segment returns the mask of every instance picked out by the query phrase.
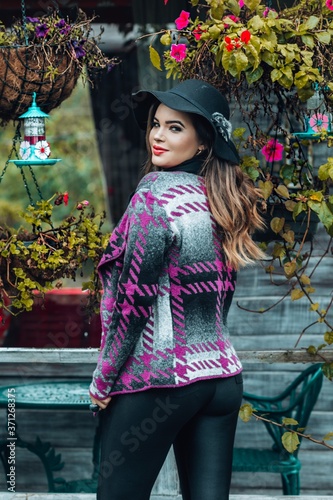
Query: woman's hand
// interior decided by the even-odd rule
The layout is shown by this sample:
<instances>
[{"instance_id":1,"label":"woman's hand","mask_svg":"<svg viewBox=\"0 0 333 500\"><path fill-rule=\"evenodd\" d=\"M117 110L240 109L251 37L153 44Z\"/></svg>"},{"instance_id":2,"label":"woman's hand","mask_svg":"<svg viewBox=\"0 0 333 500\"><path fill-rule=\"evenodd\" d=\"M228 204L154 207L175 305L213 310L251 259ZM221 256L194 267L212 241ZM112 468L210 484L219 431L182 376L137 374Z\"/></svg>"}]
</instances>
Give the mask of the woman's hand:
<instances>
[{"instance_id":1,"label":"woman's hand","mask_svg":"<svg viewBox=\"0 0 333 500\"><path fill-rule=\"evenodd\" d=\"M97 404L102 410L106 408L110 402L112 398L110 396L102 400L99 400L95 398L91 395L90 396L92 403L93 404Z\"/></svg>"}]
</instances>

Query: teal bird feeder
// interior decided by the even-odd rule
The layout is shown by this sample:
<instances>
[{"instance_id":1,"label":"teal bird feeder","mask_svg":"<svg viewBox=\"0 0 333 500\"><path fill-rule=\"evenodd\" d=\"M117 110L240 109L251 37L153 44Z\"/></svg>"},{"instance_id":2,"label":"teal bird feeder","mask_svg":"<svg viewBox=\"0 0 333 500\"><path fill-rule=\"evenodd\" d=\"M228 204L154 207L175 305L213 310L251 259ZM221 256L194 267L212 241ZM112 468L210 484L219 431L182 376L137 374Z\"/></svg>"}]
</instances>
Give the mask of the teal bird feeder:
<instances>
[{"instance_id":1,"label":"teal bird feeder","mask_svg":"<svg viewBox=\"0 0 333 500\"><path fill-rule=\"evenodd\" d=\"M321 97L320 92L317 85L315 89L314 95L308 100L307 105L307 113L308 115L305 119L305 124L304 131L300 132L294 132L293 135L301 139L316 140L320 139L323 132L327 133L329 135L333 135L332 116L330 112L329 114L326 110L323 97Z\"/></svg>"},{"instance_id":2,"label":"teal bird feeder","mask_svg":"<svg viewBox=\"0 0 333 500\"><path fill-rule=\"evenodd\" d=\"M19 116L19 119L24 119L24 139L20 144L19 154L22 159L10 160L18 166L31 165L52 165L62 160L60 159L49 159L51 152L50 145L46 139L45 128L45 119L50 117L37 106L36 99L36 94L34 91L33 96L32 104L25 113Z\"/></svg>"}]
</instances>

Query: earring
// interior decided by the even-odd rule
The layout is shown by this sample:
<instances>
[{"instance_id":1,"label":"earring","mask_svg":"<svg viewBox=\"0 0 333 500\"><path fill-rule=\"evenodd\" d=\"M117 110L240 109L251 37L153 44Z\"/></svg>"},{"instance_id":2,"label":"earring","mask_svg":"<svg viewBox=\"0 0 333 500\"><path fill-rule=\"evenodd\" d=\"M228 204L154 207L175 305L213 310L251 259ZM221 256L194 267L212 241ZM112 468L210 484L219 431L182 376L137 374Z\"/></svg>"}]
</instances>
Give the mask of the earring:
<instances>
[{"instance_id":1,"label":"earring","mask_svg":"<svg viewBox=\"0 0 333 500\"><path fill-rule=\"evenodd\" d=\"M202 148L198 148L196 155L198 155L204 150Z\"/></svg>"}]
</instances>

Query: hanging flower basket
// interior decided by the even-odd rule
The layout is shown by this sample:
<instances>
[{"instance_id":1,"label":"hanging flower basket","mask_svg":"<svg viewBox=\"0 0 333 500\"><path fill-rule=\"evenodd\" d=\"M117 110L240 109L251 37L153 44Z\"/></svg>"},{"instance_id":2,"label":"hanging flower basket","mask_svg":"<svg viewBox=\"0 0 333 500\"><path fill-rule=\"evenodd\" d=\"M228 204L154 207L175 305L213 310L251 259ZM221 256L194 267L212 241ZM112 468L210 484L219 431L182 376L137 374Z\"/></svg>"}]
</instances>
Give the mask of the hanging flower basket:
<instances>
[{"instance_id":1,"label":"hanging flower basket","mask_svg":"<svg viewBox=\"0 0 333 500\"><path fill-rule=\"evenodd\" d=\"M96 74L102 70L108 71L121 61L117 58L108 58L99 47L101 33L95 37L91 36L92 30L91 25L95 18L88 18L84 12L79 9L77 18L74 22L63 18L56 12L52 12L39 18L27 17L14 23L8 31L0 20L0 119L3 125L10 120L15 120L28 109L31 103L33 93L37 94L37 104L43 111L47 113L61 104L72 92L80 75L92 82Z\"/></svg>"},{"instance_id":2,"label":"hanging flower basket","mask_svg":"<svg viewBox=\"0 0 333 500\"><path fill-rule=\"evenodd\" d=\"M81 73L81 69L74 59L70 56L66 48L46 45L42 47L38 46L0 47L0 116L3 121L15 120L30 107L33 92L37 93L37 104L47 113L58 106L69 97L73 90Z\"/></svg>"},{"instance_id":3,"label":"hanging flower basket","mask_svg":"<svg viewBox=\"0 0 333 500\"><path fill-rule=\"evenodd\" d=\"M82 273L86 265L93 267L91 278L81 285L90 292L88 303L91 313L98 307L100 296L100 285L96 271L96 267L100 260L110 234L103 234L101 228L105 219L105 213L96 214L93 208L88 210L89 202L85 200L77 204L72 212L60 222L53 224L52 217L54 208L58 205L67 202L68 192L55 195L50 199L38 201L35 206L30 205L26 210L20 214L26 227L22 226L18 229L10 228L6 226L0 227L0 308L15 314L25 310L31 311L36 294L43 297L47 291L62 286L62 279L67 278L74 280ZM5 305L10 300L10 308Z\"/></svg>"}]
</instances>

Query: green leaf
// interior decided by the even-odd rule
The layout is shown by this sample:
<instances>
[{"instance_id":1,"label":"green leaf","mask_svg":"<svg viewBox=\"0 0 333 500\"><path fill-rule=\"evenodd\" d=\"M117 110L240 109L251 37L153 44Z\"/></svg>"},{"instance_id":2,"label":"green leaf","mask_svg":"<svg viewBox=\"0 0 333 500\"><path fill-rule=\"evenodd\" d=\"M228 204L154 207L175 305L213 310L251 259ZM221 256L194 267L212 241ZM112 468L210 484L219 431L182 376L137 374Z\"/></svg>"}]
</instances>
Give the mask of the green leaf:
<instances>
[{"instance_id":1,"label":"green leaf","mask_svg":"<svg viewBox=\"0 0 333 500\"><path fill-rule=\"evenodd\" d=\"M264 199L267 200L271 194L273 190L273 183L270 181L261 181L261 179L258 183L258 187L259 187L263 194Z\"/></svg>"},{"instance_id":2,"label":"green leaf","mask_svg":"<svg viewBox=\"0 0 333 500\"><path fill-rule=\"evenodd\" d=\"M170 34L169 30L168 32L164 33L160 38L160 40L161 44L167 46L171 45L172 40Z\"/></svg>"},{"instance_id":3,"label":"green leaf","mask_svg":"<svg viewBox=\"0 0 333 500\"><path fill-rule=\"evenodd\" d=\"M285 449L290 453L292 453L297 450L298 447L300 443L298 436L295 432L285 432L282 437L282 443Z\"/></svg>"},{"instance_id":4,"label":"green leaf","mask_svg":"<svg viewBox=\"0 0 333 500\"><path fill-rule=\"evenodd\" d=\"M218 39L221 33L221 31L214 23L214 25L210 27L208 31L211 39Z\"/></svg>"},{"instance_id":5,"label":"green leaf","mask_svg":"<svg viewBox=\"0 0 333 500\"><path fill-rule=\"evenodd\" d=\"M320 32L315 34L316 37L318 42L325 44L330 44L331 40L331 34L327 32Z\"/></svg>"},{"instance_id":6,"label":"green leaf","mask_svg":"<svg viewBox=\"0 0 333 500\"><path fill-rule=\"evenodd\" d=\"M333 380L333 363L326 362L328 363L324 363L322 367L322 370L325 376L331 381Z\"/></svg>"},{"instance_id":7,"label":"green leaf","mask_svg":"<svg viewBox=\"0 0 333 500\"><path fill-rule=\"evenodd\" d=\"M254 11L255 11L260 4L261 2L261 0L244 0L244 4L249 10Z\"/></svg>"},{"instance_id":8,"label":"green leaf","mask_svg":"<svg viewBox=\"0 0 333 500\"><path fill-rule=\"evenodd\" d=\"M302 41L307 47L312 48L315 46L315 41L314 36L310 35L302 35L301 40L302 38Z\"/></svg>"},{"instance_id":9,"label":"green leaf","mask_svg":"<svg viewBox=\"0 0 333 500\"><path fill-rule=\"evenodd\" d=\"M290 198L289 191L287 187L283 185L279 185L276 189L275 187L275 192L281 196L281 197L289 199Z\"/></svg>"},{"instance_id":10,"label":"green leaf","mask_svg":"<svg viewBox=\"0 0 333 500\"><path fill-rule=\"evenodd\" d=\"M318 175L319 179L324 181L330 179L332 179L333 181L333 159L332 157L328 157L328 161L327 163L320 166L318 171Z\"/></svg>"},{"instance_id":11,"label":"green leaf","mask_svg":"<svg viewBox=\"0 0 333 500\"><path fill-rule=\"evenodd\" d=\"M295 272L297 267L295 262L288 262L282 267L284 267L284 271L287 278L290 279L293 275L294 277Z\"/></svg>"},{"instance_id":12,"label":"green leaf","mask_svg":"<svg viewBox=\"0 0 333 500\"><path fill-rule=\"evenodd\" d=\"M324 337L325 342L329 345L332 345L333 343L333 330L325 332Z\"/></svg>"},{"instance_id":13,"label":"green leaf","mask_svg":"<svg viewBox=\"0 0 333 500\"><path fill-rule=\"evenodd\" d=\"M296 202L292 200L287 200L284 205L285 205L285 207L288 211L293 212L296 205Z\"/></svg>"},{"instance_id":14,"label":"green leaf","mask_svg":"<svg viewBox=\"0 0 333 500\"><path fill-rule=\"evenodd\" d=\"M286 417L282 419L282 422L283 424L288 426L289 425L298 425L299 423L295 419Z\"/></svg>"},{"instance_id":15,"label":"green leaf","mask_svg":"<svg viewBox=\"0 0 333 500\"><path fill-rule=\"evenodd\" d=\"M309 207L317 214L320 220L328 231L332 230L333 226L333 213L330 208L330 207L324 200L320 203L317 202L309 199L308 203Z\"/></svg>"},{"instance_id":16,"label":"green leaf","mask_svg":"<svg viewBox=\"0 0 333 500\"><path fill-rule=\"evenodd\" d=\"M278 79L279 83L284 87L288 89L291 87L294 81L293 71L293 67L289 65L282 68L281 69L282 76Z\"/></svg>"},{"instance_id":17,"label":"green leaf","mask_svg":"<svg viewBox=\"0 0 333 500\"><path fill-rule=\"evenodd\" d=\"M245 71L248 65L248 59L246 55L242 50L237 50L239 51L234 51L230 60L229 68L228 69L231 75L238 78L240 77L241 72Z\"/></svg>"},{"instance_id":18,"label":"green leaf","mask_svg":"<svg viewBox=\"0 0 333 500\"><path fill-rule=\"evenodd\" d=\"M253 414L253 408L251 404L247 403L246 403L242 405L239 411L239 416L243 422L248 422L251 418Z\"/></svg>"},{"instance_id":19,"label":"green leaf","mask_svg":"<svg viewBox=\"0 0 333 500\"><path fill-rule=\"evenodd\" d=\"M323 437L323 441L327 441L333 439L333 432L330 432Z\"/></svg>"},{"instance_id":20,"label":"green leaf","mask_svg":"<svg viewBox=\"0 0 333 500\"><path fill-rule=\"evenodd\" d=\"M301 299L304 295L305 295L303 291L299 289L293 289L291 293L291 300L294 301Z\"/></svg>"},{"instance_id":21,"label":"green leaf","mask_svg":"<svg viewBox=\"0 0 333 500\"><path fill-rule=\"evenodd\" d=\"M162 71L161 64L161 60L160 56L156 50L155 48L150 45L149 48L149 50L150 60L154 67L160 71Z\"/></svg>"},{"instance_id":22,"label":"green leaf","mask_svg":"<svg viewBox=\"0 0 333 500\"><path fill-rule=\"evenodd\" d=\"M283 229L285 222L285 218L274 217L271 221L270 224L271 229L277 234Z\"/></svg>"},{"instance_id":23,"label":"green leaf","mask_svg":"<svg viewBox=\"0 0 333 500\"><path fill-rule=\"evenodd\" d=\"M316 355L317 353L317 348L315 346L311 345L307 348L307 352L311 355Z\"/></svg>"},{"instance_id":24,"label":"green leaf","mask_svg":"<svg viewBox=\"0 0 333 500\"><path fill-rule=\"evenodd\" d=\"M299 26L299 31L311 30L315 28L318 24L320 20L320 18L316 16L310 16L306 21Z\"/></svg>"},{"instance_id":25,"label":"green leaf","mask_svg":"<svg viewBox=\"0 0 333 500\"><path fill-rule=\"evenodd\" d=\"M272 82L278 81L282 76L282 72L280 70L276 69L272 70L271 74L271 78Z\"/></svg>"},{"instance_id":26,"label":"green leaf","mask_svg":"<svg viewBox=\"0 0 333 500\"><path fill-rule=\"evenodd\" d=\"M301 202L297 202L295 206L294 205L293 214L294 221L298 215L302 212L305 212L307 209L307 207L305 203Z\"/></svg>"},{"instance_id":27,"label":"green leaf","mask_svg":"<svg viewBox=\"0 0 333 500\"><path fill-rule=\"evenodd\" d=\"M258 15L254 15L248 22L248 27L252 33L252 31L259 31L263 29L265 25L263 18Z\"/></svg>"},{"instance_id":28,"label":"green leaf","mask_svg":"<svg viewBox=\"0 0 333 500\"><path fill-rule=\"evenodd\" d=\"M248 84L252 84L259 80L262 76L264 72L263 68L260 66L253 71L247 71L246 74L246 79L248 83Z\"/></svg>"}]
</instances>

